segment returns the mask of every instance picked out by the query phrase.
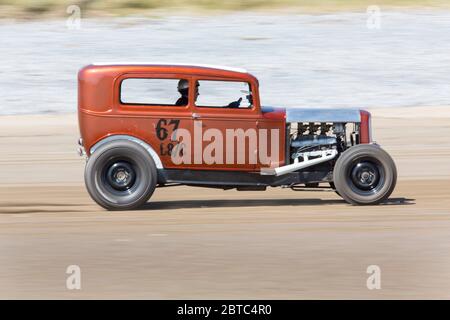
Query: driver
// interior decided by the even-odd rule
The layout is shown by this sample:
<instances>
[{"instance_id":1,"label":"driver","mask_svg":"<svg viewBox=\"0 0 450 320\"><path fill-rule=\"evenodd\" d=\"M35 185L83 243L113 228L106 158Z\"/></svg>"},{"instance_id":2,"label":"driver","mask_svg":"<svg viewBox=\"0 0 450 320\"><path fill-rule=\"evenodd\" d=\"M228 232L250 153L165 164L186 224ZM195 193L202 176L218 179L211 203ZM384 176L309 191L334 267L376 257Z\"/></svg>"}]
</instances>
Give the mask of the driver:
<instances>
[{"instance_id":1,"label":"driver","mask_svg":"<svg viewBox=\"0 0 450 320\"><path fill-rule=\"evenodd\" d=\"M181 94L181 96L176 102L176 106L184 106L188 104L189 88L189 84L188 80L184 79L180 79L182 80L179 80L177 88L179 93Z\"/></svg>"},{"instance_id":2,"label":"driver","mask_svg":"<svg viewBox=\"0 0 450 320\"><path fill-rule=\"evenodd\" d=\"M177 100L175 105L178 106L184 106L188 104L189 90L189 81L185 79L180 79L182 80L179 80L177 88L179 93L181 94L181 97ZM199 95L199 93L198 89L196 91L195 100L196 102ZM199 86L199 82L197 80L196 85L197 89Z\"/></svg>"}]
</instances>

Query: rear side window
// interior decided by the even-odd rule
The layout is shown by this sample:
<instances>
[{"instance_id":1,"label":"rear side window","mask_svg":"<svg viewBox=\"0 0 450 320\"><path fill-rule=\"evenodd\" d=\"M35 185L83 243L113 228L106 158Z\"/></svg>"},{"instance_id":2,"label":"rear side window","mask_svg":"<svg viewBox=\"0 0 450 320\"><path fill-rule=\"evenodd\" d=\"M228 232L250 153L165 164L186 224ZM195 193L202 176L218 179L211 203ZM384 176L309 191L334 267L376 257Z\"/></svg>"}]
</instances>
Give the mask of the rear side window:
<instances>
[{"instance_id":1,"label":"rear side window","mask_svg":"<svg viewBox=\"0 0 450 320\"><path fill-rule=\"evenodd\" d=\"M250 84L246 82L228 81L206 80L198 80L197 85L196 106L202 107L221 108L237 108L244 109L251 108L253 104L253 98Z\"/></svg>"},{"instance_id":2,"label":"rear side window","mask_svg":"<svg viewBox=\"0 0 450 320\"><path fill-rule=\"evenodd\" d=\"M166 79L144 78L127 78L122 81L120 91L120 101L124 104L132 104L147 105L182 106L187 105L188 101L187 96L183 96L178 90L180 79ZM188 82L184 78L181 82Z\"/></svg>"}]
</instances>

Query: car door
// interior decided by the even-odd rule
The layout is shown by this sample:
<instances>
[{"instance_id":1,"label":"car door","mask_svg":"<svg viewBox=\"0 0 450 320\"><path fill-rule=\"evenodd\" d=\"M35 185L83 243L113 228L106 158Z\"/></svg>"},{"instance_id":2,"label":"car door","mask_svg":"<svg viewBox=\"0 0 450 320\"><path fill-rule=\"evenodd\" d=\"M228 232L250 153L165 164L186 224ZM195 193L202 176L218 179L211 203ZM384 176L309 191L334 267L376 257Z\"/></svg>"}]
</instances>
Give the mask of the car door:
<instances>
[{"instance_id":1,"label":"car door","mask_svg":"<svg viewBox=\"0 0 450 320\"><path fill-rule=\"evenodd\" d=\"M193 153L194 163L193 167L209 170L227 170L254 171L257 166L258 156L258 121L261 115L252 100L252 85L244 81L213 78L201 78L195 79L196 90L194 94L193 121L192 125L193 131Z\"/></svg>"}]
</instances>

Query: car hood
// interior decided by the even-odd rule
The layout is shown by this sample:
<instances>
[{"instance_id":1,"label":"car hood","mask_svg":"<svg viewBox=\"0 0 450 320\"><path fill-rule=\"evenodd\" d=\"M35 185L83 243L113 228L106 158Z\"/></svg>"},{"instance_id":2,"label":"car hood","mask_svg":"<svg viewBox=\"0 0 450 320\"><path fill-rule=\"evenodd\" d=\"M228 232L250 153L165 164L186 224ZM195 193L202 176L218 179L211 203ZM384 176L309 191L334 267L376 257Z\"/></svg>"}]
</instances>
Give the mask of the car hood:
<instances>
[{"instance_id":1,"label":"car hood","mask_svg":"<svg viewBox=\"0 0 450 320\"><path fill-rule=\"evenodd\" d=\"M262 106L261 109L264 118L276 120L284 120L286 117L286 110L285 108L269 106Z\"/></svg>"},{"instance_id":2,"label":"car hood","mask_svg":"<svg viewBox=\"0 0 450 320\"><path fill-rule=\"evenodd\" d=\"M285 118L287 122L361 122L361 110L357 109L346 109L342 108L340 109L318 108L305 108L293 107L285 108L269 106L263 106L261 109L264 117L271 119L281 119Z\"/></svg>"}]
</instances>

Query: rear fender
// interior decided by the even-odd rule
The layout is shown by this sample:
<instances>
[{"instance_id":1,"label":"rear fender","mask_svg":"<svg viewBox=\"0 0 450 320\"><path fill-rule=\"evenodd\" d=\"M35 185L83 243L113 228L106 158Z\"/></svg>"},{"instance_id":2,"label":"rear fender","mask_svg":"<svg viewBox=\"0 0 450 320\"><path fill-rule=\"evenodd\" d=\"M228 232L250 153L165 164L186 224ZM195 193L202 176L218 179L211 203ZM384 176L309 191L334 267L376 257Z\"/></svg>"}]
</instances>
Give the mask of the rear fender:
<instances>
[{"instance_id":1,"label":"rear fender","mask_svg":"<svg viewBox=\"0 0 450 320\"><path fill-rule=\"evenodd\" d=\"M161 160L155 150L148 144L140 139L137 138L132 136L126 135L113 135L99 141L93 146L92 146L90 150L90 154L94 153L98 148L110 142L120 140L126 140L131 141L140 145L147 151L152 158L154 162L157 169L163 169L163 166Z\"/></svg>"}]
</instances>

